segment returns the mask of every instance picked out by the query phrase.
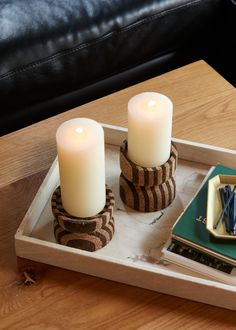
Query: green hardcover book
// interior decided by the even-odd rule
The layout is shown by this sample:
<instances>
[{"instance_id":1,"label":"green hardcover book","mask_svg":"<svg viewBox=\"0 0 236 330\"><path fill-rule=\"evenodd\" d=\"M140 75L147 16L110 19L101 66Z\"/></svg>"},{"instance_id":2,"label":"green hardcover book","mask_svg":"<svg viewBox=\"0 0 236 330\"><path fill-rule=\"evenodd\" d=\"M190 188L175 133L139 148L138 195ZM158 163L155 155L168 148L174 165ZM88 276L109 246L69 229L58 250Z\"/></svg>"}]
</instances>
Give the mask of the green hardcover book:
<instances>
[{"instance_id":1,"label":"green hardcover book","mask_svg":"<svg viewBox=\"0 0 236 330\"><path fill-rule=\"evenodd\" d=\"M208 185L208 180L219 174L236 175L236 170L218 164L214 169L210 171L199 190L193 199L182 214L180 216L173 227L171 236L172 240L176 240L205 253L211 255L231 264L236 266L236 240L231 240L219 239L210 234L206 228L207 199Z\"/></svg>"}]
</instances>

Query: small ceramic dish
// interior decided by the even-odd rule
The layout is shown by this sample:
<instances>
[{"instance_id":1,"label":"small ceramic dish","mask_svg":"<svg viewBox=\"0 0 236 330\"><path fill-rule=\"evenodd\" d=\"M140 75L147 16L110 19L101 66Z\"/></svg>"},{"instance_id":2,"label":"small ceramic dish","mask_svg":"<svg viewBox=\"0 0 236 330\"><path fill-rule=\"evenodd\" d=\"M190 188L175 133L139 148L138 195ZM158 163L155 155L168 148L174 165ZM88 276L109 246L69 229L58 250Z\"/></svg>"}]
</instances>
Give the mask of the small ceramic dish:
<instances>
[{"instance_id":1,"label":"small ceramic dish","mask_svg":"<svg viewBox=\"0 0 236 330\"><path fill-rule=\"evenodd\" d=\"M218 238L227 239L236 239L236 237L232 234L227 233L225 226L224 219L219 223L216 229L214 227L221 213L222 209L219 191L219 189L225 187L226 185L230 185L232 190L236 183L236 176L228 175L217 175L208 181L208 193L207 208L206 227L209 232L213 235Z\"/></svg>"}]
</instances>

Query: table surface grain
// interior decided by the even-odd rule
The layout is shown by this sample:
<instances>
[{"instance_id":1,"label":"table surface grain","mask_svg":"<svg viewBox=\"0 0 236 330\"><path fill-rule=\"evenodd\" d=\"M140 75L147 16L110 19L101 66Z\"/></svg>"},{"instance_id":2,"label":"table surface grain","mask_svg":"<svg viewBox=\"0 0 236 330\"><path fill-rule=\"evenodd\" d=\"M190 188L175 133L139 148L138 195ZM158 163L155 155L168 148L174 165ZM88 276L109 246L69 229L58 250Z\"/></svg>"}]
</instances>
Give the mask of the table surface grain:
<instances>
[{"instance_id":1,"label":"table surface grain","mask_svg":"<svg viewBox=\"0 0 236 330\"><path fill-rule=\"evenodd\" d=\"M50 266L29 264L20 260L20 272L18 270L14 248L14 234L54 158L56 154L55 141L55 132L60 123L73 117L89 117L101 122L125 127L127 123L127 102L133 95L145 91L156 91L167 95L173 100L174 110L173 137L229 148L236 150L236 93L234 88L202 60L192 64L162 75L66 112L0 138L0 283L0 329L159 329L198 329L204 326L205 329L236 329L236 313L231 311L210 306L142 289L121 284ZM29 285L27 274L33 279L34 283Z\"/></svg>"}]
</instances>

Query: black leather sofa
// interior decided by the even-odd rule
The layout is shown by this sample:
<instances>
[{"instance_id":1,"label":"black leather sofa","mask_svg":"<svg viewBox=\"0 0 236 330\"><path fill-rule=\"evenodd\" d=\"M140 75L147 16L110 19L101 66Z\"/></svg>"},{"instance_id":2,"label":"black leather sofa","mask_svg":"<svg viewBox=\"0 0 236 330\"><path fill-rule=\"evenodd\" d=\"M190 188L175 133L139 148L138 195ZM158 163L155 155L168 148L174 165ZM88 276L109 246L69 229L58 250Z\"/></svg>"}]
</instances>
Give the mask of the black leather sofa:
<instances>
[{"instance_id":1,"label":"black leather sofa","mask_svg":"<svg viewBox=\"0 0 236 330\"><path fill-rule=\"evenodd\" d=\"M130 85L201 58L205 60L230 82L236 85L235 50L236 1L229 0L37 0L0 0L0 131L2 135L35 122Z\"/></svg>"}]
</instances>

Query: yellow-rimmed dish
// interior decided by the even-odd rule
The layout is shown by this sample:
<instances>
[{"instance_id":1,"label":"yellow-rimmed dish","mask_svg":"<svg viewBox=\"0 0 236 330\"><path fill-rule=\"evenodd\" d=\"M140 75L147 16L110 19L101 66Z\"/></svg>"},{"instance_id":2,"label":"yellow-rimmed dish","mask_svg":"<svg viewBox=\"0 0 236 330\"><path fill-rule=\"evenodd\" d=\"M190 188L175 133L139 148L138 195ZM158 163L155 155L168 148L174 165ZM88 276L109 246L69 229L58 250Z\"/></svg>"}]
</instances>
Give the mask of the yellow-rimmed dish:
<instances>
[{"instance_id":1,"label":"yellow-rimmed dish","mask_svg":"<svg viewBox=\"0 0 236 330\"><path fill-rule=\"evenodd\" d=\"M218 238L227 239L236 239L236 236L227 232L225 226L224 220L220 221L216 229L214 227L221 213L222 209L219 191L219 189L225 187L226 185L230 185L232 190L236 184L236 176L228 175L217 175L208 181L208 190L207 211L206 228L211 234Z\"/></svg>"}]
</instances>

